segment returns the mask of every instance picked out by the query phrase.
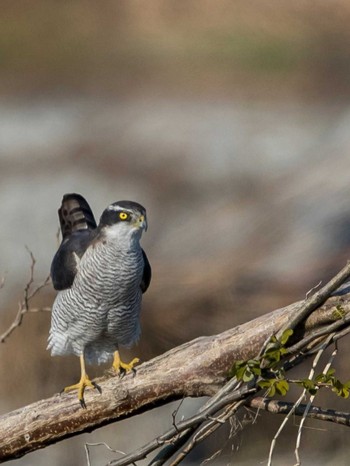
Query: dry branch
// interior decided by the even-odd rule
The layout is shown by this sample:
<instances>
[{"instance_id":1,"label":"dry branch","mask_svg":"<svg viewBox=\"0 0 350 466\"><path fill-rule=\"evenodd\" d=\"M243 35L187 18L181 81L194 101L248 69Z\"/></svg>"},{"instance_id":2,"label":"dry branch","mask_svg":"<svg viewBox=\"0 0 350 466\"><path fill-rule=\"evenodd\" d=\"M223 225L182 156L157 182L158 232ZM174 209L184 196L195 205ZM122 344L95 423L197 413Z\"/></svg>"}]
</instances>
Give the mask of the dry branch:
<instances>
[{"instance_id":1,"label":"dry branch","mask_svg":"<svg viewBox=\"0 0 350 466\"><path fill-rule=\"evenodd\" d=\"M58 394L48 399L37 402L0 417L0 461L6 461L83 432L90 432L94 429L163 404L169 401L186 397L213 396L227 381L227 373L235 360L251 358L258 354L268 337L284 326L302 303L295 303L285 308L277 310L215 336L197 338L139 366L136 377L128 376L121 380L117 377L106 377L96 380L102 389L102 396L93 391L86 391L87 410L82 410L76 398L76 394ZM337 324L338 331L349 325L350 307L350 290L344 288L338 295L332 297L309 317L300 336L301 340L316 331ZM237 398L230 399L229 393L224 400L227 404ZM244 393L243 387L241 395L243 397L250 393L248 388ZM339 305L341 308L343 317L339 317Z\"/></svg>"},{"instance_id":2,"label":"dry branch","mask_svg":"<svg viewBox=\"0 0 350 466\"><path fill-rule=\"evenodd\" d=\"M246 405L252 408L259 410L265 410L271 413L287 415L293 410L293 414L297 416L303 416L306 411L308 405L304 404L301 404L295 408L295 403L290 402L264 398L262 397L255 397ZM311 406L307 413L307 417L319 420L335 423L346 426L350 426L350 414L347 412L338 411L331 409L323 409L317 406Z\"/></svg>"},{"instance_id":3,"label":"dry branch","mask_svg":"<svg viewBox=\"0 0 350 466\"><path fill-rule=\"evenodd\" d=\"M30 308L29 304L32 299L46 286L50 283L50 275L48 275L44 281L40 284L34 287L34 272L35 268L36 260L32 252L27 248L27 250L31 258L30 275L29 279L24 289L23 294L23 300L19 303L17 313L15 318L7 330L0 335L0 343L4 343L7 339L13 332L17 328L21 325L25 314L32 312L46 311L50 311L51 309L47 307L41 308ZM4 278L0 282L0 288L2 288L4 284Z\"/></svg>"}]
</instances>

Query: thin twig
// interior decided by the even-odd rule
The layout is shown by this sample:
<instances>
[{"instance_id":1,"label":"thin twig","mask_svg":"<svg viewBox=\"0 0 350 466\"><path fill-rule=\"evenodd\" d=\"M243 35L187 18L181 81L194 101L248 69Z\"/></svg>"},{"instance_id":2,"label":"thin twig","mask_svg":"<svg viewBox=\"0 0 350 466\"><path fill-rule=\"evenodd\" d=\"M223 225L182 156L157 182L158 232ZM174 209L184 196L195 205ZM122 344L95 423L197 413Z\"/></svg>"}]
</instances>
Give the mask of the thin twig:
<instances>
[{"instance_id":1,"label":"thin twig","mask_svg":"<svg viewBox=\"0 0 350 466\"><path fill-rule=\"evenodd\" d=\"M315 395L311 395L307 404L298 429L298 433L296 443L295 452L295 456L297 461L296 466L300 466L301 464L299 452L300 447L302 430L309 411L314 401L316 394ZM337 352L337 348L336 347L331 356L322 373L326 374L330 367L335 357ZM331 341L333 337L331 334L327 340ZM323 351L320 350L320 356L322 355ZM314 370L316 366L314 363L313 368ZM325 344L328 346L326 340Z\"/></svg>"},{"instance_id":2,"label":"thin twig","mask_svg":"<svg viewBox=\"0 0 350 466\"><path fill-rule=\"evenodd\" d=\"M333 340L333 342L335 342L342 338L350 333L350 327L347 327L340 331L335 333Z\"/></svg>"},{"instance_id":3,"label":"thin twig","mask_svg":"<svg viewBox=\"0 0 350 466\"><path fill-rule=\"evenodd\" d=\"M210 435L225 423L241 406L245 404L245 400L241 400L231 404L227 406L223 414L217 418L212 420L208 423L203 426L193 437L190 443L186 447L183 451L181 451L174 461L169 466L177 466L198 444L202 442Z\"/></svg>"},{"instance_id":4,"label":"thin twig","mask_svg":"<svg viewBox=\"0 0 350 466\"><path fill-rule=\"evenodd\" d=\"M148 466L162 466L169 459L191 438L197 427L197 425L184 431L178 435L178 438L168 445L162 448L160 452L155 456Z\"/></svg>"},{"instance_id":5,"label":"thin twig","mask_svg":"<svg viewBox=\"0 0 350 466\"><path fill-rule=\"evenodd\" d=\"M199 424L195 424L187 430L183 431L181 437L172 441L170 445L168 445L162 449L148 466L159 466L161 465L181 448L196 430L199 426L201 422L197 423ZM209 409L214 406L228 394L238 389L242 384L241 382L238 382L236 378L232 378L212 397L200 408L199 413ZM207 419L211 416L209 415L205 418Z\"/></svg>"},{"instance_id":6,"label":"thin twig","mask_svg":"<svg viewBox=\"0 0 350 466\"><path fill-rule=\"evenodd\" d=\"M184 398L182 398L182 399L176 408L172 413L172 423L173 427L177 430L176 423L176 417L184 401Z\"/></svg>"},{"instance_id":7,"label":"thin twig","mask_svg":"<svg viewBox=\"0 0 350 466\"><path fill-rule=\"evenodd\" d=\"M294 413L297 407L300 405L306 394L306 389L303 389L302 393L294 404L293 407L284 419L276 433L271 442L268 460L267 466L272 466L272 458L275 446L276 446L277 440L282 431L290 418ZM322 347L318 352L313 362L312 367L307 378L311 379L314 377L315 369L318 363L318 362L329 343L327 338ZM328 339L331 340L331 338Z\"/></svg>"},{"instance_id":8,"label":"thin twig","mask_svg":"<svg viewBox=\"0 0 350 466\"><path fill-rule=\"evenodd\" d=\"M18 304L18 308L16 316L14 320L9 327L0 337L0 343L4 343L6 339L10 336L15 329L21 325L24 315L29 312L39 312L39 307L31 310L29 305L32 298L43 288L49 284L50 280L50 276L49 274L43 282L33 289L32 288L34 281L34 272L36 261L34 256L32 252L26 247L31 259L30 272L29 279L24 289L23 296L23 300ZM43 308L43 310L47 310L49 308Z\"/></svg>"},{"instance_id":9,"label":"thin twig","mask_svg":"<svg viewBox=\"0 0 350 466\"><path fill-rule=\"evenodd\" d=\"M318 284L313 287L309 290L307 292L305 296L306 301L312 293L313 292L317 289L319 288L322 283L322 280L320 280Z\"/></svg>"},{"instance_id":10,"label":"thin twig","mask_svg":"<svg viewBox=\"0 0 350 466\"><path fill-rule=\"evenodd\" d=\"M184 397L182 399L176 408L172 413L172 424L174 428L178 433L177 437L170 443L164 447L162 449L153 459L148 466L161 466L179 450L188 440L196 429L197 425L191 427L179 433L176 422L176 417L184 401Z\"/></svg>"},{"instance_id":11,"label":"thin twig","mask_svg":"<svg viewBox=\"0 0 350 466\"><path fill-rule=\"evenodd\" d=\"M87 461L87 466L91 466L90 455L89 447L103 446L111 452L120 454L125 455L125 452L124 452L120 450L112 449L107 443L103 442L99 442L97 443L85 443L84 447L85 449Z\"/></svg>"},{"instance_id":12,"label":"thin twig","mask_svg":"<svg viewBox=\"0 0 350 466\"><path fill-rule=\"evenodd\" d=\"M334 338L336 338L337 333L335 333L338 329L343 327L350 323L350 313L344 317L324 327L317 331L313 331L312 334L308 335L298 342L292 346L286 348L286 354L293 354L297 353L307 346L310 343L320 337L329 335L330 333L334 333ZM349 328L345 329L345 330L349 331Z\"/></svg>"},{"instance_id":13,"label":"thin twig","mask_svg":"<svg viewBox=\"0 0 350 466\"><path fill-rule=\"evenodd\" d=\"M29 280L26 285L24 291L24 309L27 311L29 307L29 292L32 285L34 281L34 269L36 261L36 260L31 250L26 246L26 249L30 256L31 260L30 272L30 276Z\"/></svg>"},{"instance_id":14,"label":"thin twig","mask_svg":"<svg viewBox=\"0 0 350 466\"><path fill-rule=\"evenodd\" d=\"M311 313L325 302L331 295L334 291L338 289L340 285L344 283L350 276L350 260L344 268L323 287L317 292L309 298L303 302L284 326L277 332L276 337L278 339L280 339L284 331L288 329L294 329L297 325L305 320Z\"/></svg>"},{"instance_id":15,"label":"thin twig","mask_svg":"<svg viewBox=\"0 0 350 466\"><path fill-rule=\"evenodd\" d=\"M247 386L244 386L226 395L221 399L217 400L216 404L210 405L204 410L185 420L181 421L176 425L176 429L173 427L163 434L132 453L127 455L124 457L116 460L112 460L108 465L119 466L125 466L129 464L133 461L143 459L150 453L160 446L173 441L179 433L184 431L191 427L196 426L207 420L208 415L212 415L214 414L229 404L246 397L256 392L256 388L251 388Z\"/></svg>"}]
</instances>

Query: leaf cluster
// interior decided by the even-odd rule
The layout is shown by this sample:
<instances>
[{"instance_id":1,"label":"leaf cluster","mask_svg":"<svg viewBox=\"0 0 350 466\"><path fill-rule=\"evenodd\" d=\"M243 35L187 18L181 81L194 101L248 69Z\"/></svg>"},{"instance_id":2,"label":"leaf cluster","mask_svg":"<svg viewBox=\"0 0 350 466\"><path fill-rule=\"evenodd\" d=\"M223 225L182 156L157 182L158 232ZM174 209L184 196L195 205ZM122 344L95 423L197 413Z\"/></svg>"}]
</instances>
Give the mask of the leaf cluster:
<instances>
[{"instance_id":1,"label":"leaf cluster","mask_svg":"<svg viewBox=\"0 0 350 466\"><path fill-rule=\"evenodd\" d=\"M329 388L338 396L344 398L348 398L350 394L350 380L343 383L335 376L335 368L330 368L326 374L322 373L311 379L306 378L292 381L286 379L283 363L283 357L287 352L286 344L293 333L293 329L286 329L279 340L274 335L269 341L263 354L258 357L253 359L236 361L231 368L229 372L229 377L236 377L238 381L250 382L255 378L257 386L266 391L266 396L271 397L278 395L285 396L290 389L290 383L294 383L304 388L311 395L315 395L319 389L325 387Z\"/></svg>"},{"instance_id":2,"label":"leaf cluster","mask_svg":"<svg viewBox=\"0 0 350 466\"><path fill-rule=\"evenodd\" d=\"M259 387L267 390L267 396L274 396L276 393L284 396L289 391L289 384L285 377L283 366L281 363L283 356L287 353L286 344L293 333L293 329L286 329L279 340L273 335L266 346L264 353L258 357L253 359L236 361L229 372L229 377L234 377L244 382L249 382L256 378Z\"/></svg>"},{"instance_id":3,"label":"leaf cluster","mask_svg":"<svg viewBox=\"0 0 350 466\"><path fill-rule=\"evenodd\" d=\"M338 396L347 399L350 394L350 380L343 383L335 376L335 368L330 368L326 373L322 373L316 376L313 380L308 379L304 379L294 382L302 386L313 396L320 388L325 387L329 388Z\"/></svg>"}]
</instances>

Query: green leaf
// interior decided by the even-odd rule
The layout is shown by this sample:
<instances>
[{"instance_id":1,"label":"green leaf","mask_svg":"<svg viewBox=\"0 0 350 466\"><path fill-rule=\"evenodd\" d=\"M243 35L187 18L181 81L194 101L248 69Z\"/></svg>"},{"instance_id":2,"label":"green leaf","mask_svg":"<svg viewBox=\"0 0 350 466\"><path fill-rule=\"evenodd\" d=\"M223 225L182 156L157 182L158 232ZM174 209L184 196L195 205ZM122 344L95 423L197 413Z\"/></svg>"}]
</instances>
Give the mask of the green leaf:
<instances>
[{"instance_id":1,"label":"green leaf","mask_svg":"<svg viewBox=\"0 0 350 466\"><path fill-rule=\"evenodd\" d=\"M255 376L260 376L261 374L261 370L260 366L252 366L254 367L250 367L250 369Z\"/></svg>"},{"instance_id":2,"label":"green leaf","mask_svg":"<svg viewBox=\"0 0 350 466\"><path fill-rule=\"evenodd\" d=\"M315 395L316 394L318 390L318 386L316 385L314 381L306 378L299 381L298 384L303 386L311 395Z\"/></svg>"},{"instance_id":3,"label":"green leaf","mask_svg":"<svg viewBox=\"0 0 350 466\"><path fill-rule=\"evenodd\" d=\"M247 365L251 368L261 367L260 366L260 361L256 359L251 359L247 361Z\"/></svg>"},{"instance_id":4,"label":"green leaf","mask_svg":"<svg viewBox=\"0 0 350 466\"><path fill-rule=\"evenodd\" d=\"M269 351L278 350L280 347L281 346L278 340L274 337L271 338L274 338L274 341L271 341L266 345L265 354L269 352Z\"/></svg>"},{"instance_id":5,"label":"green leaf","mask_svg":"<svg viewBox=\"0 0 350 466\"><path fill-rule=\"evenodd\" d=\"M269 390L267 394L267 396L272 397L275 395L276 391L275 385L272 385Z\"/></svg>"},{"instance_id":6,"label":"green leaf","mask_svg":"<svg viewBox=\"0 0 350 466\"><path fill-rule=\"evenodd\" d=\"M248 382L254 378L254 374L252 372L249 367L247 367L242 377L242 379L244 382Z\"/></svg>"},{"instance_id":7,"label":"green leaf","mask_svg":"<svg viewBox=\"0 0 350 466\"><path fill-rule=\"evenodd\" d=\"M239 380L241 380L247 364L247 362L242 360L239 360L234 363L229 371L229 377L235 377Z\"/></svg>"},{"instance_id":8,"label":"green leaf","mask_svg":"<svg viewBox=\"0 0 350 466\"><path fill-rule=\"evenodd\" d=\"M269 361L274 362L279 362L281 358L281 354L279 349L273 349L271 348L265 352L264 357L266 359Z\"/></svg>"},{"instance_id":9,"label":"green leaf","mask_svg":"<svg viewBox=\"0 0 350 466\"><path fill-rule=\"evenodd\" d=\"M258 386L263 389L266 388L268 388L274 383L276 379L263 379L265 380L261 380L258 382Z\"/></svg>"},{"instance_id":10,"label":"green leaf","mask_svg":"<svg viewBox=\"0 0 350 466\"><path fill-rule=\"evenodd\" d=\"M350 380L346 381L343 385L346 389L350 389Z\"/></svg>"},{"instance_id":11,"label":"green leaf","mask_svg":"<svg viewBox=\"0 0 350 466\"><path fill-rule=\"evenodd\" d=\"M277 381L277 379L266 379L258 382L258 386L259 384L260 388L268 390L267 391L266 396L267 396L271 397L275 395L276 391L276 389L275 385Z\"/></svg>"},{"instance_id":12,"label":"green leaf","mask_svg":"<svg viewBox=\"0 0 350 466\"><path fill-rule=\"evenodd\" d=\"M332 386L332 391L338 395L339 396L346 398L349 396L348 393L349 391L347 387L342 384L340 380L336 379L335 378L332 382L333 388Z\"/></svg>"},{"instance_id":13,"label":"green leaf","mask_svg":"<svg viewBox=\"0 0 350 466\"><path fill-rule=\"evenodd\" d=\"M325 374L322 373L318 375L315 378L315 382L319 383L323 383L326 382L327 378Z\"/></svg>"},{"instance_id":14,"label":"green leaf","mask_svg":"<svg viewBox=\"0 0 350 466\"><path fill-rule=\"evenodd\" d=\"M248 382L254 378L254 376L258 376L261 375L260 361L256 359L251 359L247 361L240 360L235 362L235 363L232 367L229 372L229 376L233 377L236 376L237 380L241 380L245 382Z\"/></svg>"},{"instance_id":15,"label":"green leaf","mask_svg":"<svg viewBox=\"0 0 350 466\"><path fill-rule=\"evenodd\" d=\"M283 333L280 339L280 343L284 346L286 344L289 339L292 334L293 336L293 329L286 329Z\"/></svg>"},{"instance_id":16,"label":"green leaf","mask_svg":"<svg viewBox=\"0 0 350 466\"><path fill-rule=\"evenodd\" d=\"M238 380L242 380L246 370L247 366L239 366L236 371L236 377Z\"/></svg>"},{"instance_id":17,"label":"green leaf","mask_svg":"<svg viewBox=\"0 0 350 466\"><path fill-rule=\"evenodd\" d=\"M285 396L289 390L289 383L284 379L280 380L275 384L275 385L277 393L278 393L283 396Z\"/></svg>"},{"instance_id":18,"label":"green leaf","mask_svg":"<svg viewBox=\"0 0 350 466\"><path fill-rule=\"evenodd\" d=\"M329 377L334 375L335 373L335 369L333 368L331 368L327 371L326 376L327 376Z\"/></svg>"}]
</instances>

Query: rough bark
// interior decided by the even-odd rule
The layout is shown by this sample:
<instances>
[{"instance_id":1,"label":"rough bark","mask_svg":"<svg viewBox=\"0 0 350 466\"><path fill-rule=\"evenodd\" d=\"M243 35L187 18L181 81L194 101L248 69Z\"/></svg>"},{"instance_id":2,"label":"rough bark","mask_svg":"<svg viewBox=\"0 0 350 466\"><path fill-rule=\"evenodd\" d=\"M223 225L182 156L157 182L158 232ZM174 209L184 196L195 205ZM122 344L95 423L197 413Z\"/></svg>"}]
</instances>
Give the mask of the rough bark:
<instances>
[{"instance_id":1,"label":"rough bark","mask_svg":"<svg viewBox=\"0 0 350 466\"><path fill-rule=\"evenodd\" d=\"M85 394L87 409L81 409L75 393L57 394L50 398L39 401L0 417L0 461L10 460L82 432L89 432L99 427L185 396L196 397L214 394L227 380L227 372L235 360L254 357L268 338L286 324L299 303L295 303L285 308L277 310L214 336L201 337L177 347L158 357L139 366L135 377L128 375L122 380L117 377L109 376L96 380L102 390L101 396L94 390L87 390ZM346 288L336 296L332 297L309 317L301 332L313 332L339 319L339 304L344 315L350 311L350 290Z\"/></svg>"}]
</instances>

